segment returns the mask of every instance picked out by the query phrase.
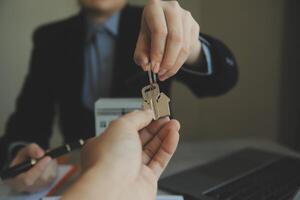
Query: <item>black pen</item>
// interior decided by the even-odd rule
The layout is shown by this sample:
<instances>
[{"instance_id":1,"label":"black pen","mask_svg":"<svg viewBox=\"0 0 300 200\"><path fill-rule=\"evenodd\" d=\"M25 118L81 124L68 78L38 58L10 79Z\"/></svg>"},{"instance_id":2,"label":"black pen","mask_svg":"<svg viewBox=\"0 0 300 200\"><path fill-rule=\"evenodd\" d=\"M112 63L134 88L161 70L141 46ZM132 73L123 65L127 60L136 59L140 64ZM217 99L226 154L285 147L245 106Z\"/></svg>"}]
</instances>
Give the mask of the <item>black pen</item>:
<instances>
[{"instance_id":1,"label":"black pen","mask_svg":"<svg viewBox=\"0 0 300 200\"><path fill-rule=\"evenodd\" d=\"M55 158L59 157L68 153L76 149L77 149L81 148L84 144L84 140L81 139L77 141L72 143L66 144L62 146L46 152L44 156L38 159L30 159L23 162L19 164L2 171L0 174L0 178L3 180L7 179L12 178L28 170L37 164L37 162L47 156L48 156L54 159Z\"/></svg>"}]
</instances>

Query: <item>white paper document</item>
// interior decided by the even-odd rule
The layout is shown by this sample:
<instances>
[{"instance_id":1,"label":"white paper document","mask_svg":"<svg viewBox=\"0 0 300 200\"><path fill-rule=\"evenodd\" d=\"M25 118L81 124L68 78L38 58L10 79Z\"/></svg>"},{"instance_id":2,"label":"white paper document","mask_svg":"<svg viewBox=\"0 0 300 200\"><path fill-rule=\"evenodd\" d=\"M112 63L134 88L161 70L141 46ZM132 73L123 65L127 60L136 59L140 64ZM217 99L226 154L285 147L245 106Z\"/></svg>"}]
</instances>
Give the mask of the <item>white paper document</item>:
<instances>
[{"instance_id":1,"label":"white paper document","mask_svg":"<svg viewBox=\"0 0 300 200\"><path fill-rule=\"evenodd\" d=\"M156 200L183 200L185 199L181 196L165 195L160 195L162 196L157 196ZM47 198L43 198L42 200L59 200L60 197L45 197Z\"/></svg>"},{"instance_id":2,"label":"white paper document","mask_svg":"<svg viewBox=\"0 0 300 200\"><path fill-rule=\"evenodd\" d=\"M39 192L30 194L17 194L12 192L3 185L0 185L0 200L39 200L46 196L51 189L61 180L61 178L65 176L65 174L69 172L69 170L73 167L70 165L60 165L58 169L58 175L55 181L48 187Z\"/></svg>"},{"instance_id":3,"label":"white paper document","mask_svg":"<svg viewBox=\"0 0 300 200\"><path fill-rule=\"evenodd\" d=\"M178 196L168 195L164 195L162 196L157 196L156 200L184 200L183 196Z\"/></svg>"}]
</instances>

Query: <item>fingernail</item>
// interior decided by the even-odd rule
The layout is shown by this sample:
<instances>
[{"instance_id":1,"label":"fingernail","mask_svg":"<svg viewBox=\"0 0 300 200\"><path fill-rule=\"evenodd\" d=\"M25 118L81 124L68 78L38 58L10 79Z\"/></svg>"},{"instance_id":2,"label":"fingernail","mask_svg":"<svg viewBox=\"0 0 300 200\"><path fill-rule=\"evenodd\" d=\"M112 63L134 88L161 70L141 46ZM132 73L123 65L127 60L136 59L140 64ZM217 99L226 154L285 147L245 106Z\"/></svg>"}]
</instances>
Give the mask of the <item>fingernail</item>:
<instances>
[{"instance_id":1,"label":"fingernail","mask_svg":"<svg viewBox=\"0 0 300 200\"><path fill-rule=\"evenodd\" d=\"M180 122L176 120L177 122L178 128L177 126L178 129L178 133L180 131L181 127L181 126Z\"/></svg>"},{"instance_id":2,"label":"fingernail","mask_svg":"<svg viewBox=\"0 0 300 200\"><path fill-rule=\"evenodd\" d=\"M148 71L150 69L151 65L152 64L148 62L148 63L145 64L143 68L144 68L144 71Z\"/></svg>"},{"instance_id":3,"label":"fingernail","mask_svg":"<svg viewBox=\"0 0 300 200\"><path fill-rule=\"evenodd\" d=\"M50 159L52 158L48 156L44 158L40 161L43 163L44 167L45 166L50 163L52 159Z\"/></svg>"},{"instance_id":4,"label":"fingernail","mask_svg":"<svg viewBox=\"0 0 300 200\"><path fill-rule=\"evenodd\" d=\"M158 73L159 76L163 76L167 71L166 69L160 69Z\"/></svg>"},{"instance_id":5,"label":"fingernail","mask_svg":"<svg viewBox=\"0 0 300 200\"><path fill-rule=\"evenodd\" d=\"M152 69L154 73L158 73L160 67L160 63L155 63L152 65Z\"/></svg>"},{"instance_id":6,"label":"fingernail","mask_svg":"<svg viewBox=\"0 0 300 200\"><path fill-rule=\"evenodd\" d=\"M154 113L152 109L146 109L145 111L152 115L153 119L154 117Z\"/></svg>"},{"instance_id":7,"label":"fingernail","mask_svg":"<svg viewBox=\"0 0 300 200\"><path fill-rule=\"evenodd\" d=\"M149 63L149 61L147 57L143 58L143 59L141 64L144 70L145 71L146 71Z\"/></svg>"},{"instance_id":8,"label":"fingernail","mask_svg":"<svg viewBox=\"0 0 300 200\"><path fill-rule=\"evenodd\" d=\"M141 65L143 70L143 71L147 71L147 64L143 64Z\"/></svg>"},{"instance_id":9,"label":"fingernail","mask_svg":"<svg viewBox=\"0 0 300 200\"><path fill-rule=\"evenodd\" d=\"M39 158L43 156L44 154L44 152L39 149L39 150L36 151L36 157Z\"/></svg>"},{"instance_id":10,"label":"fingernail","mask_svg":"<svg viewBox=\"0 0 300 200\"><path fill-rule=\"evenodd\" d=\"M145 65L149 63L149 61L148 57L144 57L142 63L143 61L144 66Z\"/></svg>"},{"instance_id":11,"label":"fingernail","mask_svg":"<svg viewBox=\"0 0 300 200\"><path fill-rule=\"evenodd\" d=\"M153 113L152 109L147 108L145 111L151 113Z\"/></svg>"},{"instance_id":12,"label":"fingernail","mask_svg":"<svg viewBox=\"0 0 300 200\"><path fill-rule=\"evenodd\" d=\"M169 76L159 76L159 80L161 81L165 81L168 77Z\"/></svg>"}]
</instances>

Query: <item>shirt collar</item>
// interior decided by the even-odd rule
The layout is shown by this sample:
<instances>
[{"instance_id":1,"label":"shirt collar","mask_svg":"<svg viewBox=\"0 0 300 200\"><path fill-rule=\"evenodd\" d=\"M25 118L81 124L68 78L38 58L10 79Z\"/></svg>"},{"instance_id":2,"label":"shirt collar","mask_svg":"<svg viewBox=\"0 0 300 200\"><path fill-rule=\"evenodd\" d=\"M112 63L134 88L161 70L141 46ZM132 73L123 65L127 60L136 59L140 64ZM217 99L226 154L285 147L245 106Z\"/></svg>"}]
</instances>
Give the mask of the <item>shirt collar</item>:
<instances>
[{"instance_id":1,"label":"shirt collar","mask_svg":"<svg viewBox=\"0 0 300 200\"><path fill-rule=\"evenodd\" d=\"M118 32L119 25L120 15L120 11L119 11L113 15L104 23L104 27L109 31L115 36L117 36Z\"/></svg>"},{"instance_id":2,"label":"shirt collar","mask_svg":"<svg viewBox=\"0 0 300 200\"><path fill-rule=\"evenodd\" d=\"M115 37L118 35L119 27L120 15L120 11L119 11L115 13L103 23L96 23L89 20L87 22L87 40L89 40L96 31L104 28L106 30Z\"/></svg>"}]
</instances>

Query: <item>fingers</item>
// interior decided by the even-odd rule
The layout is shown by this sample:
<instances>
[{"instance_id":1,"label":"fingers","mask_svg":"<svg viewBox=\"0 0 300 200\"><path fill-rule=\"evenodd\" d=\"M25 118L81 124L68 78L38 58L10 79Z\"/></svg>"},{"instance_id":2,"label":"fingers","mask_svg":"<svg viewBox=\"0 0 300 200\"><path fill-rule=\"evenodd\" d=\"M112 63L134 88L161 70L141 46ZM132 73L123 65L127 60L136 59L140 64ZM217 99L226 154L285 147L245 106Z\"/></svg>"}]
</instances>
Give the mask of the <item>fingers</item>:
<instances>
[{"instance_id":1,"label":"fingers","mask_svg":"<svg viewBox=\"0 0 300 200\"><path fill-rule=\"evenodd\" d=\"M166 63L162 65L161 69L162 69L159 73L159 78L162 82L176 74L183 64L184 64L188 57L190 53L191 45L191 38L195 37L191 37L192 27L192 21L188 19L192 17L190 12L183 10L182 11L182 25L183 29L182 44L180 47L179 52L175 57L175 55L171 56L171 54L168 59L171 61L167 61L167 57L164 61Z\"/></svg>"},{"instance_id":2,"label":"fingers","mask_svg":"<svg viewBox=\"0 0 300 200\"><path fill-rule=\"evenodd\" d=\"M47 156L48 157L46 157L39 161L38 162L33 168L21 175L24 177L21 177L25 180L26 184L27 185L32 186L39 178L43 173L49 163L50 163L51 159L51 158Z\"/></svg>"},{"instance_id":3,"label":"fingers","mask_svg":"<svg viewBox=\"0 0 300 200\"><path fill-rule=\"evenodd\" d=\"M6 183L11 186L12 189L20 192L30 192L38 190L41 186L45 186L47 184L52 180L53 180L56 175L56 170L57 166L55 164L56 162L49 157L46 157L41 160L33 167L29 170L19 175L14 178L8 180ZM34 143L28 145L20 150L17 154L15 158L11 163L11 166L18 164L30 158L34 158L37 159L42 157L45 153L43 149L39 146Z\"/></svg>"},{"instance_id":4,"label":"fingers","mask_svg":"<svg viewBox=\"0 0 300 200\"><path fill-rule=\"evenodd\" d=\"M51 160L48 165L47 165L40 178L42 180L45 182L48 182L54 180L56 178L58 171L57 172L58 168L58 164L56 160L55 159L51 159Z\"/></svg>"},{"instance_id":5,"label":"fingers","mask_svg":"<svg viewBox=\"0 0 300 200\"><path fill-rule=\"evenodd\" d=\"M43 156L45 152L44 151L38 144L32 143L23 148L18 152L16 156L11 163L10 166L13 166L24 161L29 158L39 158Z\"/></svg>"},{"instance_id":6,"label":"fingers","mask_svg":"<svg viewBox=\"0 0 300 200\"><path fill-rule=\"evenodd\" d=\"M198 40L199 34L199 25L192 17L191 13L181 8L177 1L168 1L150 0L148 4L145 7L142 19L142 25L137 44L135 52L135 62L145 70L147 70L147 64L151 63L153 73L158 73L160 81L164 81L177 73L184 63L192 64L197 63L197 58L200 58L201 49L199 49L199 44Z\"/></svg>"},{"instance_id":7,"label":"fingers","mask_svg":"<svg viewBox=\"0 0 300 200\"><path fill-rule=\"evenodd\" d=\"M165 131L169 134L166 134L165 138L161 141L159 148L153 157L148 165L149 167L153 172L158 180L160 176L166 167L171 158L176 150L179 139L179 133L178 133L180 126L179 128L179 124L176 120L175 124L170 124L161 131Z\"/></svg>"},{"instance_id":8,"label":"fingers","mask_svg":"<svg viewBox=\"0 0 300 200\"><path fill-rule=\"evenodd\" d=\"M175 73L178 71L179 67L175 68L175 63L179 55L182 48L183 42L183 33L182 12L180 7L177 1L175 1L170 4L172 2L167 2L171 5L168 8L164 9L164 11L166 18L168 31L166 47L164 54L163 61L162 63L158 74L161 81L161 77L167 73Z\"/></svg>"},{"instance_id":9,"label":"fingers","mask_svg":"<svg viewBox=\"0 0 300 200\"><path fill-rule=\"evenodd\" d=\"M153 165L152 162L156 163L157 161L159 165L166 164L167 164L165 157L165 154L169 154L170 156L171 157L176 147L178 140L178 132L180 128L180 126L179 122L175 120L171 120L166 124L164 126L143 149L143 162L146 164Z\"/></svg>"},{"instance_id":10,"label":"fingers","mask_svg":"<svg viewBox=\"0 0 300 200\"><path fill-rule=\"evenodd\" d=\"M165 48L168 31L164 12L160 4L160 1L156 0L150 0L148 4L145 8L144 11L145 20L145 24L148 28L150 32L151 41L150 52L150 58L152 65L152 69L154 73L157 73L158 71L164 55Z\"/></svg>"},{"instance_id":11,"label":"fingers","mask_svg":"<svg viewBox=\"0 0 300 200\"><path fill-rule=\"evenodd\" d=\"M167 117L165 118L164 118L154 121L150 124L144 129L142 129L139 133L142 145L143 146L147 144L157 133L170 119Z\"/></svg>"},{"instance_id":12,"label":"fingers","mask_svg":"<svg viewBox=\"0 0 300 200\"><path fill-rule=\"evenodd\" d=\"M117 126L115 123L124 123L128 125L127 127L135 130L138 131L149 125L153 118L153 114L154 115L152 110L136 110L136 111L129 113L120 118L114 123L111 123L113 127L114 125L115 124Z\"/></svg>"},{"instance_id":13,"label":"fingers","mask_svg":"<svg viewBox=\"0 0 300 200\"><path fill-rule=\"evenodd\" d=\"M14 190L18 192L34 192L38 190L42 187L48 184L55 178L56 174L57 167L54 163L55 161L51 162L51 158L50 157L46 157L41 160L32 168L30 170L19 175L14 178L10 179L4 182L7 184ZM51 170L52 172L48 174L43 175L46 170L50 168L51 166Z\"/></svg>"}]
</instances>

